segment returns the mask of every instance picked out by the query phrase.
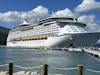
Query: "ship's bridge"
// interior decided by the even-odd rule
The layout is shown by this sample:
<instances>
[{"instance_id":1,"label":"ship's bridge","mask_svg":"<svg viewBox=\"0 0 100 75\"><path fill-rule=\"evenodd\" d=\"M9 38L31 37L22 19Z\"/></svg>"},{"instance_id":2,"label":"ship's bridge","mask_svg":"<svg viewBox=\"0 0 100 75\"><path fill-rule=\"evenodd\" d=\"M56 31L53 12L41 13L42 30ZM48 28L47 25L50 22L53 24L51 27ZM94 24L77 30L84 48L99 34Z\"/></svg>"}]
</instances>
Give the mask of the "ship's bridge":
<instances>
[{"instance_id":1,"label":"ship's bridge","mask_svg":"<svg viewBox=\"0 0 100 75\"><path fill-rule=\"evenodd\" d=\"M69 17L49 17L49 18L43 19L38 22L39 25L45 24L44 23L50 23L50 22L55 22L58 23L63 26L63 25L66 25L67 24L67 25L77 25L77 26L85 27L86 26L86 24L80 23L77 21L77 18L71 18L71 17L69 18ZM61 24L60 23L61 23Z\"/></svg>"},{"instance_id":2,"label":"ship's bridge","mask_svg":"<svg viewBox=\"0 0 100 75\"><path fill-rule=\"evenodd\" d=\"M48 17L50 18L43 19L39 21L39 24L41 24L54 21L59 22L76 22L78 20L76 18L72 18L64 17Z\"/></svg>"}]
</instances>

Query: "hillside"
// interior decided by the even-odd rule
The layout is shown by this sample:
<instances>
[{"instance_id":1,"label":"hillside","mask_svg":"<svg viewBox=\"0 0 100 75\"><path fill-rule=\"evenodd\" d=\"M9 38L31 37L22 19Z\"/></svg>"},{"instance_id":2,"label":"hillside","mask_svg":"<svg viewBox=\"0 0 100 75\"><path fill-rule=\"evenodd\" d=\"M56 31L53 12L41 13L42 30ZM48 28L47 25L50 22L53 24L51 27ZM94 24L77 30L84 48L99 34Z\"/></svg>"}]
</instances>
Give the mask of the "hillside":
<instances>
[{"instance_id":1,"label":"hillside","mask_svg":"<svg viewBox=\"0 0 100 75\"><path fill-rule=\"evenodd\" d=\"M8 33L10 29L3 27L0 26L0 45L6 45L6 41L7 39Z\"/></svg>"},{"instance_id":2,"label":"hillside","mask_svg":"<svg viewBox=\"0 0 100 75\"><path fill-rule=\"evenodd\" d=\"M8 33L10 29L0 26L0 33L8 34Z\"/></svg>"}]
</instances>

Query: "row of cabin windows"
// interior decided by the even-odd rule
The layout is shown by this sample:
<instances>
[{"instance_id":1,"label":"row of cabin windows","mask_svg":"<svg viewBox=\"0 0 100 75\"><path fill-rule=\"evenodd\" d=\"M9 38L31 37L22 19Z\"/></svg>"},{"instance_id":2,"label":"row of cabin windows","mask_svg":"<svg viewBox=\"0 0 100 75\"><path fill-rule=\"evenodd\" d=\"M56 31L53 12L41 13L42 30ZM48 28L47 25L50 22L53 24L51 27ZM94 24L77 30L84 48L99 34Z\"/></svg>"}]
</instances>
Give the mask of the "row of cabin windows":
<instances>
[{"instance_id":1,"label":"row of cabin windows","mask_svg":"<svg viewBox=\"0 0 100 75\"><path fill-rule=\"evenodd\" d=\"M50 23L48 24L44 24L43 26L32 26L24 27L20 29L14 29L11 31L21 30L19 31L24 31L32 29L39 29L37 28L41 29L41 27L43 27L43 28L52 26L55 27L55 25L52 25L55 23ZM79 26L83 27L87 25L79 23L71 22L60 22L57 24L61 27L64 27L65 25L76 26L74 25Z\"/></svg>"},{"instance_id":2,"label":"row of cabin windows","mask_svg":"<svg viewBox=\"0 0 100 75\"><path fill-rule=\"evenodd\" d=\"M26 32L21 32L14 36L11 37L15 38L21 36L19 37L23 36L22 37L30 36L34 35L32 36L36 35L40 35L44 34L42 35L46 34L44 35L53 34L57 34L58 32L56 29L52 31L50 30L43 32L45 31L37 32L39 31L34 32L30 31ZM12 33L12 35L13 35L13 34Z\"/></svg>"},{"instance_id":3,"label":"row of cabin windows","mask_svg":"<svg viewBox=\"0 0 100 75\"><path fill-rule=\"evenodd\" d=\"M47 26L44 28L38 27L38 28L25 31L24 32L20 31L13 32L12 34L18 34L16 35L14 36L16 37L21 36L25 36L24 37L28 35L28 36L33 35L45 34L52 33L57 33L58 31L58 26L50 25L48 26ZM24 34L25 35L23 35L23 34Z\"/></svg>"},{"instance_id":4,"label":"row of cabin windows","mask_svg":"<svg viewBox=\"0 0 100 75\"><path fill-rule=\"evenodd\" d=\"M12 32L19 31L17 30L24 31L34 29L34 28L37 29L39 28L40 30L41 26L29 26L27 27L17 28L12 30ZM43 27L46 27L52 25L50 24L54 24L52 23L48 24L44 24Z\"/></svg>"},{"instance_id":5,"label":"row of cabin windows","mask_svg":"<svg viewBox=\"0 0 100 75\"><path fill-rule=\"evenodd\" d=\"M35 29L31 31L31 33L36 34L40 34L51 33L52 32L53 33L58 31L56 27L55 28L53 27L47 27L49 28L41 29L43 28L37 29ZM30 33L30 32L29 31L29 33Z\"/></svg>"},{"instance_id":6,"label":"row of cabin windows","mask_svg":"<svg viewBox=\"0 0 100 75\"><path fill-rule=\"evenodd\" d=\"M44 28L39 29L35 29L22 32L16 31L16 32L12 32L16 34L17 33L17 35L23 33L23 34L26 33L30 33L34 34L37 33L35 34L40 33L47 33L52 32L52 33L56 31L58 31L58 27L50 27L43 29Z\"/></svg>"}]
</instances>

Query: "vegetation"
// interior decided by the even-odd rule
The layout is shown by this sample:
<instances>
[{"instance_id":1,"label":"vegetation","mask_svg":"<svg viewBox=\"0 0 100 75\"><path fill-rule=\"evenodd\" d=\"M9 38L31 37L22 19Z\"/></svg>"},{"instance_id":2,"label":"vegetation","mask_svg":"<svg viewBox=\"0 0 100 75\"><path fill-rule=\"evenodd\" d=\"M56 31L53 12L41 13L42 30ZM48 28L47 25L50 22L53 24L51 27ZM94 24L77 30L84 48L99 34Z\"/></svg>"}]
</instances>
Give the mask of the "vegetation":
<instances>
[{"instance_id":1,"label":"vegetation","mask_svg":"<svg viewBox=\"0 0 100 75\"><path fill-rule=\"evenodd\" d=\"M0 33L0 45L6 45L7 35L9 34Z\"/></svg>"},{"instance_id":2,"label":"vegetation","mask_svg":"<svg viewBox=\"0 0 100 75\"><path fill-rule=\"evenodd\" d=\"M0 26L0 45L6 45L7 36L8 36L9 29L5 28Z\"/></svg>"}]
</instances>

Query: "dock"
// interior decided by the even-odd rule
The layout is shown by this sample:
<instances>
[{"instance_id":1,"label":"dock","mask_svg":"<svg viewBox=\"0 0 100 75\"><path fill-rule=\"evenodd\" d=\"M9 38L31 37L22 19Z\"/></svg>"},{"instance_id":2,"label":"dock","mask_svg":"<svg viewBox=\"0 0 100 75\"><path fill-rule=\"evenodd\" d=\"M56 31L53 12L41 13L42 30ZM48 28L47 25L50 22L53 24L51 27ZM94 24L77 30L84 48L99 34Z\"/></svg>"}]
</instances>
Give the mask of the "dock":
<instances>
[{"instance_id":1,"label":"dock","mask_svg":"<svg viewBox=\"0 0 100 75\"><path fill-rule=\"evenodd\" d=\"M96 57L100 58L100 48L91 47L89 48L84 49L84 51Z\"/></svg>"},{"instance_id":2,"label":"dock","mask_svg":"<svg viewBox=\"0 0 100 75\"><path fill-rule=\"evenodd\" d=\"M81 52L83 50L79 48L74 48L68 47L70 48L66 47L61 48L63 47L24 47L18 46L14 47L2 45L0 45L0 48L13 48L26 49L38 49L51 50L55 50L68 51L77 51Z\"/></svg>"},{"instance_id":3,"label":"dock","mask_svg":"<svg viewBox=\"0 0 100 75\"><path fill-rule=\"evenodd\" d=\"M50 50L54 50L67 51L75 51L80 52L84 51L96 57L100 58L100 48L94 47L79 47L75 48L69 47L70 48L66 47L61 48L63 47L18 47L20 46L13 47L2 45L0 45L0 48L15 48L19 49L17 48L22 49L39 49Z\"/></svg>"}]
</instances>

